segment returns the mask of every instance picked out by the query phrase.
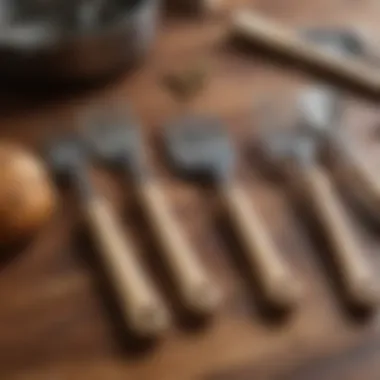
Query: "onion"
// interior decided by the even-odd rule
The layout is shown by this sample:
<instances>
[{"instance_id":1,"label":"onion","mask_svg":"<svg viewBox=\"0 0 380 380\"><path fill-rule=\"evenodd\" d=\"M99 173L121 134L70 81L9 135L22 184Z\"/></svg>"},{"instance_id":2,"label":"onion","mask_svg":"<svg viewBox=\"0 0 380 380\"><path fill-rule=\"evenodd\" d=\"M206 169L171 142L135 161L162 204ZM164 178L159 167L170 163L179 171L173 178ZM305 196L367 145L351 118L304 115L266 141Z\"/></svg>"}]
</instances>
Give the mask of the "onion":
<instances>
[{"instance_id":1,"label":"onion","mask_svg":"<svg viewBox=\"0 0 380 380\"><path fill-rule=\"evenodd\" d=\"M21 239L30 238L47 223L56 207L57 196L54 187L42 162L31 153L16 145L9 143L0 143L0 244L9 244Z\"/></svg>"}]
</instances>

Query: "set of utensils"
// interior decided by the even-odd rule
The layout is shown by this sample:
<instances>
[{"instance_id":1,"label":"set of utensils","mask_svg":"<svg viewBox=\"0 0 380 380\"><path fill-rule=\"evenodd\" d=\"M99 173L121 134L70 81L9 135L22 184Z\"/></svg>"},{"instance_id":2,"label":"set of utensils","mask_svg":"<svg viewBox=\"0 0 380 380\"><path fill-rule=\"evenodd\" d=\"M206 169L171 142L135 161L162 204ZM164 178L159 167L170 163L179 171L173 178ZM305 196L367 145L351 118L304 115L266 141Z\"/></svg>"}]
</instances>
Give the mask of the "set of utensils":
<instances>
[{"instance_id":1,"label":"set of utensils","mask_svg":"<svg viewBox=\"0 0 380 380\"><path fill-rule=\"evenodd\" d=\"M379 215L380 183L350 142L340 125L341 97L329 87L313 87L301 90L296 103L296 118L289 118L296 128L289 128L289 121L277 117L277 122L264 123L257 147L264 158L278 168L296 194L303 202L306 213L314 218L329 245L333 263L340 278L344 297L350 306L368 309L373 309L378 305L380 293L373 266L361 248L343 195L347 195L372 216ZM343 188L345 194L340 193Z\"/></svg>"},{"instance_id":2,"label":"set of utensils","mask_svg":"<svg viewBox=\"0 0 380 380\"><path fill-rule=\"evenodd\" d=\"M151 337L159 335L169 327L171 319L169 310L149 275L131 235L123 228L118 215L91 181L89 172L93 165L101 162L106 163L123 174L138 195L138 200L154 234L155 243L160 247L160 259L164 261L176 292L186 310L197 315L209 316L216 312L223 299L221 290L201 261L198 254L170 210L171 206L161 181L148 167L140 125L129 113L119 117L110 112L95 120L81 134L61 137L49 145L47 157L55 173L66 178L77 192L79 202L118 301L126 324L137 336ZM259 285L265 300L271 307L284 311L294 310L302 298L303 288L278 246L274 242L268 228L244 185L236 176L236 151L222 122L217 118L191 115L175 120L165 126L163 136L168 157L176 174L185 179L206 178L215 188L222 201L235 234L242 244L249 271ZM257 150L285 173L302 185L302 192L332 247L335 262L342 276L347 299L355 306L374 308L377 304L379 296L371 265L359 248L342 203L329 176L319 162L319 154L325 139L325 127L331 120L331 109L326 106L326 91L321 94L310 91L303 96L296 128L286 131L282 128L263 128L258 138L249 143L251 148Z\"/></svg>"}]
</instances>

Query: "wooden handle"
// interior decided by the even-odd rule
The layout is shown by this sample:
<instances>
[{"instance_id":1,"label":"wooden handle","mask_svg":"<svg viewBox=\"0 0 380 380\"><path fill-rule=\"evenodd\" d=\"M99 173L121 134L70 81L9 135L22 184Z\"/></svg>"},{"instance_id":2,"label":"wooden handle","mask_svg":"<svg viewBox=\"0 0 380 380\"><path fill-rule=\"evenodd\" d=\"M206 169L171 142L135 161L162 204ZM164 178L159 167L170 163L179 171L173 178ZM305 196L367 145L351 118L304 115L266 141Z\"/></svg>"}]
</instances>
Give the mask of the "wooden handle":
<instances>
[{"instance_id":1,"label":"wooden handle","mask_svg":"<svg viewBox=\"0 0 380 380\"><path fill-rule=\"evenodd\" d=\"M220 299L220 294L216 286L209 277L197 256L179 228L177 223L172 217L166 198L158 182L148 181L142 184L139 189L141 199L161 246L165 259L171 270L171 275L175 277L175 282L178 287L180 296L186 307L198 313L207 313L211 312L218 306Z\"/></svg>"},{"instance_id":2,"label":"wooden handle","mask_svg":"<svg viewBox=\"0 0 380 380\"><path fill-rule=\"evenodd\" d=\"M345 212L344 207L339 200L329 179L322 170L316 167L309 166L303 169L302 178L306 187L306 192L317 216L330 242L333 249L334 258L338 266L342 276L346 294L351 302L359 306L372 307L377 304L379 296L376 285L370 265L359 248L357 242L354 237L354 232L349 224L348 216Z\"/></svg>"},{"instance_id":3,"label":"wooden handle","mask_svg":"<svg viewBox=\"0 0 380 380\"><path fill-rule=\"evenodd\" d=\"M351 156L350 161L348 164L350 166L352 175L351 179L356 182L360 184L375 207L378 210L380 203L380 182L376 176L372 173L370 169L365 163L357 154Z\"/></svg>"},{"instance_id":4,"label":"wooden handle","mask_svg":"<svg viewBox=\"0 0 380 380\"><path fill-rule=\"evenodd\" d=\"M125 320L132 330L139 335L144 336L152 336L160 333L168 327L169 321L169 317L167 311L149 279L146 275L139 260L135 249L128 238L123 237L124 232L122 231L110 206L106 200L99 197L94 197L86 202L85 209L88 223L90 227L96 243L98 244L99 252L107 273L116 293Z\"/></svg>"},{"instance_id":5,"label":"wooden handle","mask_svg":"<svg viewBox=\"0 0 380 380\"><path fill-rule=\"evenodd\" d=\"M236 184L231 184L222 188L222 195L230 217L236 228L236 232L244 245L248 261L252 271L258 275L264 294L269 302L275 307L284 308L288 308L295 305L300 295L300 285L293 277L287 264L274 245L258 213L254 208L245 190L240 186Z\"/></svg>"},{"instance_id":6,"label":"wooden handle","mask_svg":"<svg viewBox=\"0 0 380 380\"><path fill-rule=\"evenodd\" d=\"M358 60L350 59L348 60L325 51L304 40L291 30L261 16L256 13L242 10L234 13L232 19L232 33L237 36L261 45L278 53L303 61L308 64L312 65L346 81L347 83L358 86L372 93L379 94L380 90L380 72L372 67L364 64Z\"/></svg>"},{"instance_id":7,"label":"wooden handle","mask_svg":"<svg viewBox=\"0 0 380 380\"><path fill-rule=\"evenodd\" d=\"M348 141L343 141L341 137L340 141L332 142L330 149L330 161L334 174L341 182L348 191L353 191L355 196L359 198L365 207L374 215L380 216L380 181L357 153L354 148Z\"/></svg>"}]
</instances>

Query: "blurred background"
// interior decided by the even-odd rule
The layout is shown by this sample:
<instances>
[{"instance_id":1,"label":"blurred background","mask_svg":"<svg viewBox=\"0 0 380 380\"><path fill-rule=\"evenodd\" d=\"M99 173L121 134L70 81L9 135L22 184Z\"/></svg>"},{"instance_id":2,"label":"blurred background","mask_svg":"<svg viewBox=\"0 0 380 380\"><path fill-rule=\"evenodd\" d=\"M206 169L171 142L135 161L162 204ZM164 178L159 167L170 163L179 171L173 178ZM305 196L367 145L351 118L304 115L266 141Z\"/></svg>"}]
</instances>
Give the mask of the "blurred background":
<instances>
[{"instance_id":1,"label":"blurred background","mask_svg":"<svg viewBox=\"0 0 380 380\"><path fill-rule=\"evenodd\" d=\"M378 379L380 374L378 317L379 223L380 186L377 173L379 160L380 30L380 2L368 0L278 0L0 0L0 371L2 379L88 379L237 380ZM201 168L202 179L182 175Z\"/></svg>"}]
</instances>

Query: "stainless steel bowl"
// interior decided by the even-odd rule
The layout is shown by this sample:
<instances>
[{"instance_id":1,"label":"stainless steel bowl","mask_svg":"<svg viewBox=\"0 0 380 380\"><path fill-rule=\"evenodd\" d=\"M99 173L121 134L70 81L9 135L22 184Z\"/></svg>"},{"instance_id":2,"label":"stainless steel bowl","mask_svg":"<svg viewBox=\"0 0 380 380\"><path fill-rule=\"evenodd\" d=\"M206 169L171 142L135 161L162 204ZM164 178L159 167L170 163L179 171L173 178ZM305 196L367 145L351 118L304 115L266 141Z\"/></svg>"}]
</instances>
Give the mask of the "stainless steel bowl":
<instances>
[{"instance_id":1,"label":"stainless steel bowl","mask_svg":"<svg viewBox=\"0 0 380 380\"><path fill-rule=\"evenodd\" d=\"M156 32L159 10L159 0L119 0L119 6L116 16L98 24L76 26L67 19L55 19L51 17L28 19L6 25L0 25L0 74L5 78L27 78L70 81L75 80L86 81L105 76L141 61L145 57L153 43Z\"/></svg>"}]
</instances>

